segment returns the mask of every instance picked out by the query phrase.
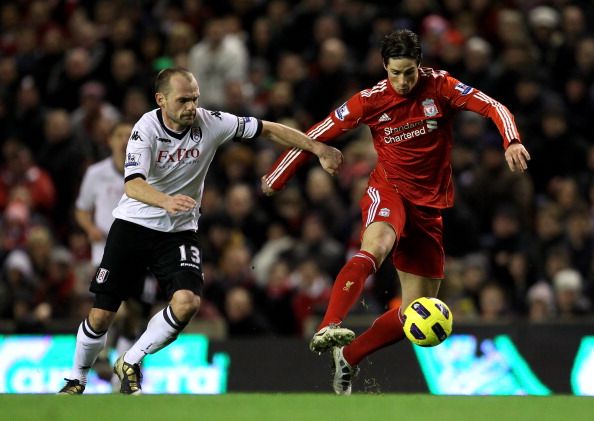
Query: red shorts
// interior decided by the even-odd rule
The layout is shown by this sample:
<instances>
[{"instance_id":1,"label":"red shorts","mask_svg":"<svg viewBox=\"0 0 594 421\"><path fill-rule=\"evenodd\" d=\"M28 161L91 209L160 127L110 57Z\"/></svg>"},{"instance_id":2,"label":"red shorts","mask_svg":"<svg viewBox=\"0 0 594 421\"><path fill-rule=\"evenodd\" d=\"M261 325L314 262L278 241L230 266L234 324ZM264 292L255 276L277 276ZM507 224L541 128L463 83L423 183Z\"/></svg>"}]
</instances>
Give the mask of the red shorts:
<instances>
[{"instance_id":1,"label":"red shorts","mask_svg":"<svg viewBox=\"0 0 594 421\"><path fill-rule=\"evenodd\" d=\"M403 198L397 190L395 186L391 184L381 175L381 171L374 170L370 176L367 189L360 202L362 213L362 228L361 235L371 223L381 221L386 222L394 228L397 236L397 242L393 252L393 263L398 270L420 276L437 279L443 279L445 258L443 246L443 223L440 209L415 205Z\"/></svg>"}]
</instances>

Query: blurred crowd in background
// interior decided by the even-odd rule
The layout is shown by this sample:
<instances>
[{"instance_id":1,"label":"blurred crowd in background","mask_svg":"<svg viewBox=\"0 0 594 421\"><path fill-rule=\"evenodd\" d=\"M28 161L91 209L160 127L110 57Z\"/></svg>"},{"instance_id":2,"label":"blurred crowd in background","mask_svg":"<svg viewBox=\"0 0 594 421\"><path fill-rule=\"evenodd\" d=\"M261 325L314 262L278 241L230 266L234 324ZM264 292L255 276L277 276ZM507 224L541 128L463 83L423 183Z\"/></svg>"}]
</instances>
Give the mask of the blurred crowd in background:
<instances>
[{"instance_id":1,"label":"blurred crowd in background","mask_svg":"<svg viewBox=\"0 0 594 421\"><path fill-rule=\"evenodd\" d=\"M455 207L444 212L447 278L439 295L453 310L456 321L575 321L594 316L594 128L594 6L591 1L547 0L414 0L392 1L321 0L204 0L4 0L0 6L0 320L9 321L15 332L42 332L61 320L81 320L92 300L87 288L94 273L87 234L73 220L74 204L85 168L111 154L106 139L116 121L134 121L154 107L153 79L161 68L183 65L195 74L201 87L200 106L285 123L305 131L355 93L386 77L378 47L383 36L397 28L410 28L422 37L423 65L447 70L455 77L504 103L512 112L532 159L526 175L509 172L495 125L477 115L461 113L456 122L453 170L457 190ZM324 310L332 283L344 261L359 248L360 213L358 202L376 158L367 128L361 128L336 143L346 157L341 175L331 179L313 159L284 190L269 198L261 194L259 180L282 150L261 141L251 145L232 142L218 152L207 179L200 222L205 280L203 306L196 320L223 320L229 335L304 335L308 319ZM352 313L372 316L399 302L399 288L394 268L387 262L368 280L363 298Z\"/></svg>"}]
</instances>

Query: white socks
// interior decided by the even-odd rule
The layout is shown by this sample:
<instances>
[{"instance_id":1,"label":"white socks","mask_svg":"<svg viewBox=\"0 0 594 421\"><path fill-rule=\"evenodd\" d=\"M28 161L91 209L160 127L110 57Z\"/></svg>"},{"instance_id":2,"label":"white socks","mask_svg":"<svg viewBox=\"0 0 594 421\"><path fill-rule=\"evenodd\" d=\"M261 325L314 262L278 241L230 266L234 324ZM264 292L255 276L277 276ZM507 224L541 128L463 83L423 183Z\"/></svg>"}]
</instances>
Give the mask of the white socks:
<instances>
[{"instance_id":1,"label":"white socks","mask_svg":"<svg viewBox=\"0 0 594 421\"><path fill-rule=\"evenodd\" d=\"M124 355L124 361L130 364L138 364L148 354L152 354L162 349L175 340L180 332L184 329L188 322L180 322L175 316L170 305L151 318L144 333ZM77 334L73 365L71 373L71 379L78 379L82 385L86 385L88 372L93 365L99 354L105 347L107 339L106 331L98 332L92 329L87 318L79 326ZM127 342L126 338L119 338L117 346L119 352L123 352Z\"/></svg>"},{"instance_id":2,"label":"white socks","mask_svg":"<svg viewBox=\"0 0 594 421\"><path fill-rule=\"evenodd\" d=\"M92 329L87 318L80 325L77 334L73 366L71 375L72 379L79 379L80 383L85 385L87 381L87 375L90 368L91 368L100 352L105 346L107 338L106 331L101 332L97 332Z\"/></svg>"},{"instance_id":3,"label":"white socks","mask_svg":"<svg viewBox=\"0 0 594 421\"><path fill-rule=\"evenodd\" d=\"M124 362L131 364L138 364L148 354L152 354L162 349L175 340L178 336L179 332L183 330L187 323L181 322L176 318L170 306L155 314L149 322L145 331L142 335L128 351L124 355Z\"/></svg>"}]
</instances>

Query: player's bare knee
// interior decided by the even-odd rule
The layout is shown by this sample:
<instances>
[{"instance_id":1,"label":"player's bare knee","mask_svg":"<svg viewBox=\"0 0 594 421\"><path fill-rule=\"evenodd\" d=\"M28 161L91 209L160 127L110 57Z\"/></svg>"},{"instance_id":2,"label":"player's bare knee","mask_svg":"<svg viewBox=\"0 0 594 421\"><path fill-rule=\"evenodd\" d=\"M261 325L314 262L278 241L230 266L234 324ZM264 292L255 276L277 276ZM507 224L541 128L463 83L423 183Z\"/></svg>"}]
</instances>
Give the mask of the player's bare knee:
<instances>
[{"instance_id":1,"label":"player's bare knee","mask_svg":"<svg viewBox=\"0 0 594 421\"><path fill-rule=\"evenodd\" d=\"M380 242L373 247L373 251L371 252L379 263L381 264L387 256L392 248L392 246L385 243Z\"/></svg>"},{"instance_id":2,"label":"player's bare knee","mask_svg":"<svg viewBox=\"0 0 594 421\"><path fill-rule=\"evenodd\" d=\"M171 302L171 306L174 313L180 320L186 322L190 320L196 313L199 309L200 305L200 297L195 294L191 291L187 290L179 290L174 293Z\"/></svg>"},{"instance_id":3,"label":"player's bare knee","mask_svg":"<svg viewBox=\"0 0 594 421\"><path fill-rule=\"evenodd\" d=\"M102 309L96 308L92 308L89 314L88 319L90 325L93 330L97 332L101 332L107 330L110 326L114 319L116 313Z\"/></svg>"},{"instance_id":4,"label":"player's bare knee","mask_svg":"<svg viewBox=\"0 0 594 421\"><path fill-rule=\"evenodd\" d=\"M397 237L393 227L386 223L380 222L371 224L366 230L364 234L361 249L373 254L379 264L386 258L391 251L396 241Z\"/></svg>"}]
</instances>

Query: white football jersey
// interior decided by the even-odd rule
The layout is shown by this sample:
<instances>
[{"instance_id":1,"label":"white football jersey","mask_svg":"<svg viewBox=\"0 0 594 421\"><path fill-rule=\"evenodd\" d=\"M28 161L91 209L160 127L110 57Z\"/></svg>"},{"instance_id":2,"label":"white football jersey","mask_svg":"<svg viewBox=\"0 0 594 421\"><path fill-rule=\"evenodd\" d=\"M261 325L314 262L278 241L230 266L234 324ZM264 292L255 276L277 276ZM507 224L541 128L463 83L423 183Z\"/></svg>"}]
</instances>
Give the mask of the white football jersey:
<instances>
[{"instance_id":1,"label":"white football jersey","mask_svg":"<svg viewBox=\"0 0 594 421\"><path fill-rule=\"evenodd\" d=\"M93 220L99 229L107 236L113 220L112 212L122 197L124 190L124 177L122 173L118 171L111 157L107 158L88 167L83 178L82 182L76 202L76 208L88 212L94 212ZM92 243L92 260L95 265L99 265L102 257L105 241Z\"/></svg>"},{"instance_id":2,"label":"white football jersey","mask_svg":"<svg viewBox=\"0 0 594 421\"><path fill-rule=\"evenodd\" d=\"M202 197L205 178L216 151L222 144L234 138L253 139L261 133L262 122L254 117L240 117L227 113L197 108L196 119L193 125L180 133L174 132L165 126L160 109L153 110L143 115L134 127L127 146L125 168L125 179L129 180L136 177L142 177L154 188L169 195L182 194L192 197L197 201L197 206L192 210L171 215L164 209L147 204L131 198L124 194L113 212L113 217L135 223L158 231L171 232L198 229L199 209Z\"/></svg>"}]
</instances>

